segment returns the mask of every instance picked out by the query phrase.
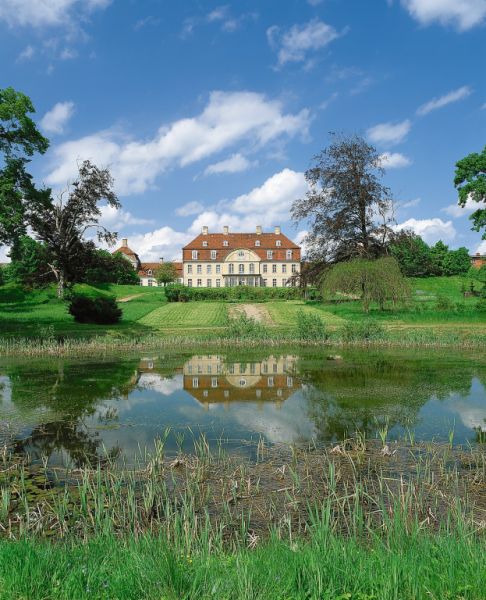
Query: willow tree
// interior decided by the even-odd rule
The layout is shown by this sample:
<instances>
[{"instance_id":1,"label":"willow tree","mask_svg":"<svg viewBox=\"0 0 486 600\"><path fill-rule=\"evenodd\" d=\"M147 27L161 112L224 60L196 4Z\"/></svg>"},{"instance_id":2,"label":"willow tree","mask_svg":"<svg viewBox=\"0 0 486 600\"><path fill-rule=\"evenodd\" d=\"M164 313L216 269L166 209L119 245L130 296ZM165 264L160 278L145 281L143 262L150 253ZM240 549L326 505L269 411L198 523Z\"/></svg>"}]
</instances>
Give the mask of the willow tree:
<instances>
[{"instance_id":1,"label":"willow tree","mask_svg":"<svg viewBox=\"0 0 486 600\"><path fill-rule=\"evenodd\" d=\"M383 311L386 301L391 301L394 306L410 297L410 288L408 283L401 272L398 262L393 257L383 257L375 260L363 259L355 259L334 265L324 273L321 282L323 298L330 298L339 295L344 298L355 298L361 300L364 312L369 312L371 303L376 302Z\"/></svg>"},{"instance_id":2,"label":"willow tree","mask_svg":"<svg viewBox=\"0 0 486 600\"><path fill-rule=\"evenodd\" d=\"M382 158L375 148L358 135L340 137L333 135L332 142L327 148L313 158L315 164L304 174L309 188L304 198L295 200L291 210L293 220L297 223L305 222L308 228L308 233L304 241L307 248L308 259L319 267L358 257L367 259L379 257L385 253L387 240L391 231L390 227L393 222L393 205L390 190L380 182L384 172Z\"/></svg>"}]
</instances>

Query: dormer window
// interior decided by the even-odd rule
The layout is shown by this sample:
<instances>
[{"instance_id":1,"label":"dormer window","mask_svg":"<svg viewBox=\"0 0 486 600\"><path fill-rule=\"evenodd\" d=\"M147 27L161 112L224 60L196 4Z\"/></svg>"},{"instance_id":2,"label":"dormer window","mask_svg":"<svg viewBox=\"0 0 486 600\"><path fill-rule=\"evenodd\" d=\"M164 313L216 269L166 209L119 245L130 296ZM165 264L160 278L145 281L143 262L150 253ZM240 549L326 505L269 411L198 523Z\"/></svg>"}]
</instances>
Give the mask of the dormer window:
<instances>
[{"instance_id":1,"label":"dormer window","mask_svg":"<svg viewBox=\"0 0 486 600\"><path fill-rule=\"evenodd\" d=\"M147 272L148 276L152 276L153 272L150 268Z\"/></svg>"},{"instance_id":2,"label":"dormer window","mask_svg":"<svg viewBox=\"0 0 486 600\"><path fill-rule=\"evenodd\" d=\"M203 241L203 247L208 247L208 243L207 241Z\"/></svg>"},{"instance_id":3,"label":"dormer window","mask_svg":"<svg viewBox=\"0 0 486 600\"><path fill-rule=\"evenodd\" d=\"M267 259L273 259L273 251L271 250L267 250Z\"/></svg>"},{"instance_id":4,"label":"dormer window","mask_svg":"<svg viewBox=\"0 0 486 600\"><path fill-rule=\"evenodd\" d=\"M292 250L287 250L286 254L286 258L289 260L293 259L292 258Z\"/></svg>"},{"instance_id":5,"label":"dormer window","mask_svg":"<svg viewBox=\"0 0 486 600\"><path fill-rule=\"evenodd\" d=\"M260 244L260 240L256 240L255 243L255 247L260 247L261 243Z\"/></svg>"},{"instance_id":6,"label":"dormer window","mask_svg":"<svg viewBox=\"0 0 486 600\"><path fill-rule=\"evenodd\" d=\"M193 260L197 260L198 258L198 252L197 250L193 250L192 253L192 258Z\"/></svg>"},{"instance_id":7,"label":"dormer window","mask_svg":"<svg viewBox=\"0 0 486 600\"><path fill-rule=\"evenodd\" d=\"M281 246L281 240L277 240L276 242L276 246L279 247Z\"/></svg>"},{"instance_id":8,"label":"dormer window","mask_svg":"<svg viewBox=\"0 0 486 600\"><path fill-rule=\"evenodd\" d=\"M216 259L217 255L217 254L216 250L211 250L211 259Z\"/></svg>"},{"instance_id":9,"label":"dormer window","mask_svg":"<svg viewBox=\"0 0 486 600\"><path fill-rule=\"evenodd\" d=\"M226 247L228 246L228 241L226 240L223 241L223 246Z\"/></svg>"}]
</instances>

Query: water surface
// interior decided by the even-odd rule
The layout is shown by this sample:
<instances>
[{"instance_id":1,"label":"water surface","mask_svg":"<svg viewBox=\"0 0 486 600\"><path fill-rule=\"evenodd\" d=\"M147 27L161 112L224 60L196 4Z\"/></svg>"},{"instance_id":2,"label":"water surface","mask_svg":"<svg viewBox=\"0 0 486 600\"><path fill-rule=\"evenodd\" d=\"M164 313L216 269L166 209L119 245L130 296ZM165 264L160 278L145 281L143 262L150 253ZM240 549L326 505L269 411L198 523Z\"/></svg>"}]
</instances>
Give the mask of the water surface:
<instances>
[{"instance_id":1,"label":"water surface","mask_svg":"<svg viewBox=\"0 0 486 600\"><path fill-rule=\"evenodd\" d=\"M166 445L169 452L192 451L194 441L203 433L213 447L220 443L230 451L253 453L256 440L262 438L268 443L326 442L340 439L358 430L375 437L378 430L386 430L389 440L413 434L417 440L448 440L452 430L455 443L477 443L486 431L486 357L478 353L462 354L443 350L439 352L355 350L338 350L342 360L328 360L335 351L321 351L279 351L213 355L162 354L121 359L109 358L86 361L63 359L34 361L20 360L0 360L0 416L2 437L35 461L46 455L52 463L84 464L97 461L107 453L130 461L145 447L153 447L154 439L171 429Z\"/></svg>"}]
</instances>

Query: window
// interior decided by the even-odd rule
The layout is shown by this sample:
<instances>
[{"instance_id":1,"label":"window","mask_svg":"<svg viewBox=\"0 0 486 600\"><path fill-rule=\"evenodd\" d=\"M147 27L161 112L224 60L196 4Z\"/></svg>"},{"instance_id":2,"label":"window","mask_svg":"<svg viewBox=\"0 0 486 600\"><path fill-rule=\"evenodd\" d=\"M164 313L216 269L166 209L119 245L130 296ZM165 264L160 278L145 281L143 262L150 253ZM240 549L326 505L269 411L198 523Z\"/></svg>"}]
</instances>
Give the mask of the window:
<instances>
[{"instance_id":1,"label":"window","mask_svg":"<svg viewBox=\"0 0 486 600\"><path fill-rule=\"evenodd\" d=\"M255 247L260 247L261 243L260 244L260 240L256 240L255 243Z\"/></svg>"},{"instance_id":2,"label":"window","mask_svg":"<svg viewBox=\"0 0 486 600\"><path fill-rule=\"evenodd\" d=\"M245 379L240 379L239 382L240 387L245 387L247 382L246 381Z\"/></svg>"},{"instance_id":3,"label":"window","mask_svg":"<svg viewBox=\"0 0 486 600\"><path fill-rule=\"evenodd\" d=\"M224 390L224 397L227 398L229 397L229 390Z\"/></svg>"},{"instance_id":4,"label":"window","mask_svg":"<svg viewBox=\"0 0 486 600\"><path fill-rule=\"evenodd\" d=\"M197 274L202 274L202 265L198 264L197 267Z\"/></svg>"},{"instance_id":5,"label":"window","mask_svg":"<svg viewBox=\"0 0 486 600\"><path fill-rule=\"evenodd\" d=\"M148 282L148 286L151 287L152 287L153 283L151 279L149 279Z\"/></svg>"},{"instance_id":6,"label":"window","mask_svg":"<svg viewBox=\"0 0 486 600\"><path fill-rule=\"evenodd\" d=\"M193 260L197 260L198 258L198 252L197 250L193 250L192 253L192 258Z\"/></svg>"},{"instance_id":7,"label":"window","mask_svg":"<svg viewBox=\"0 0 486 600\"><path fill-rule=\"evenodd\" d=\"M207 267L206 272L207 270L207 274L211 274L212 272L212 265L208 264Z\"/></svg>"},{"instance_id":8,"label":"window","mask_svg":"<svg viewBox=\"0 0 486 600\"><path fill-rule=\"evenodd\" d=\"M216 279L216 287L219 288L220 286L220 279Z\"/></svg>"},{"instance_id":9,"label":"window","mask_svg":"<svg viewBox=\"0 0 486 600\"><path fill-rule=\"evenodd\" d=\"M292 264L291 269L292 273L296 273L297 271L297 266L296 264Z\"/></svg>"},{"instance_id":10,"label":"window","mask_svg":"<svg viewBox=\"0 0 486 600\"><path fill-rule=\"evenodd\" d=\"M192 274L193 270L192 271L192 266L190 263L187 268L187 270L188 274Z\"/></svg>"},{"instance_id":11,"label":"window","mask_svg":"<svg viewBox=\"0 0 486 600\"><path fill-rule=\"evenodd\" d=\"M153 272L150 268L147 272L148 275L151 276L152 276Z\"/></svg>"},{"instance_id":12,"label":"window","mask_svg":"<svg viewBox=\"0 0 486 600\"><path fill-rule=\"evenodd\" d=\"M217 255L217 254L216 250L211 250L211 259L214 260L216 259Z\"/></svg>"},{"instance_id":13,"label":"window","mask_svg":"<svg viewBox=\"0 0 486 600\"><path fill-rule=\"evenodd\" d=\"M268 269L268 265L266 264L264 264L263 267L263 273L267 273Z\"/></svg>"},{"instance_id":14,"label":"window","mask_svg":"<svg viewBox=\"0 0 486 600\"><path fill-rule=\"evenodd\" d=\"M187 281L188 287L192 287L193 283L192 284L192 279L188 279L188 283Z\"/></svg>"},{"instance_id":15,"label":"window","mask_svg":"<svg viewBox=\"0 0 486 600\"><path fill-rule=\"evenodd\" d=\"M211 387L213 388L217 388L218 386L218 378L216 377L212 377L211 382Z\"/></svg>"},{"instance_id":16,"label":"window","mask_svg":"<svg viewBox=\"0 0 486 600\"><path fill-rule=\"evenodd\" d=\"M273 251L271 250L267 250L267 259L272 259L273 257Z\"/></svg>"},{"instance_id":17,"label":"window","mask_svg":"<svg viewBox=\"0 0 486 600\"><path fill-rule=\"evenodd\" d=\"M277 273L277 266L278 265L274 264L272 266L272 273Z\"/></svg>"},{"instance_id":18,"label":"window","mask_svg":"<svg viewBox=\"0 0 486 600\"><path fill-rule=\"evenodd\" d=\"M262 286L263 287L267 287L267 279L263 279Z\"/></svg>"},{"instance_id":19,"label":"window","mask_svg":"<svg viewBox=\"0 0 486 600\"><path fill-rule=\"evenodd\" d=\"M287 250L286 253L286 258L287 260L291 260L292 258L292 250Z\"/></svg>"},{"instance_id":20,"label":"window","mask_svg":"<svg viewBox=\"0 0 486 600\"><path fill-rule=\"evenodd\" d=\"M255 271L255 265L252 263L250 263L249 267L249 271L252 275Z\"/></svg>"},{"instance_id":21,"label":"window","mask_svg":"<svg viewBox=\"0 0 486 600\"><path fill-rule=\"evenodd\" d=\"M240 274L244 274L244 264L239 264L239 272Z\"/></svg>"},{"instance_id":22,"label":"window","mask_svg":"<svg viewBox=\"0 0 486 600\"><path fill-rule=\"evenodd\" d=\"M289 388L293 387L293 378L291 376L287 376L287 385Z\"/></svg>"},{"instance_id":23,"label":"window","mask_svg":"<svg viewBox=\"0 0 486 600\"><path fill-rule=\"evenodd\" d=\"M287 266L288 265L284 264L282 266L282 273L286 273L287 271Z\"/></svg>"},{"instance_id":24,"label":"window","mask_svg":"<svg viewBox=\"0 0 486 600\"><path fill-rule=\"evenodd\" d=\"M244 255L244 251L239 251L238 253L238 257L240 258L244 258L245 254Z\"/></svg>"},{"instance_id":25,"label":"window","mask_svg":"<svg viewBox=\"0 0 486 600\"><path fill-rule=\"evenodd\" d=\"M203 241L203 247L208 247L208 243L207 241Z\"/></svg>"},{"instance_id":26,"label":"window","mask_svg":"<svg viewBox=\"0 0 486 600\"><path fill-rule=\"evenodd\" d=\"M208 288L212 287L212 283L211 279L207 279L207 286Z\"/></svg>"},{"instance_id":27,"label":"window","mask_svg":"<svg viewBox=\"0 0 486 600\"><path fill-rule=\"evenodd\" d=\"M223 246L226 247L228 247L228 241L226 240L223 241Z\"/></svg>"},{"instance_id":28,"label":"window","mask_svg":"<svg viewBox=\"0 0 486 600\"><path fill-rule=\"evenodd\" d=\"M221 271L221 265L217 264L216 267L216 272L218 275Z\"/></svg>"},{"instance_id":29,"label":"window","mask_svg":"<svg viewBox=\"0 0 486 600\"><path fill-rule=\"evenodd\" d=\"M203 397L207 398L208 396L208 390L203 390Z\"/></svg>"},{"instance_id":30,"label":"window","mask_svg":"<svg viewBox=\"0 0 486 600\"><path fill-rule=\"evenodd\" d=\"M232 264L229 264L229 273L232 274L234 273L234 264L230 263Z\"/></svg>"},{"instance_id":31,"label":"window","mask_svg":"<svg viewBox=\"0 0 486 600\"><path fill-rule=\"evenodd\" d=\"M202 281L201 279L197 279L197 287L202 287Z\"/></svg>"},{"instance_id":32,"label":"window","mask_svg":"<svg viewBox=\"0 0 486 600\"><path fill-rule=\"evenodd\" d=\"M193 388L198 388L199 384L199 378L195 377L196 378L193 378L192 382Z\"/></svg>"},{"instance_id":33,"label":"window","mask_svg":"<svg viewBox=\"0 0 486 600\"><path fill-rule=\"evenodd\" d=\"M267 383L268 381L268 387L273 387L274 385L274 378L272 377L268 377Z\"/></svg>"},{"instance_id":34,"label":"window","mask_svg":"<svg viewBox=\"0 0 486 600\"><path fill-rule=\"evenodd\" d=\"M256 396L257 398L261 398L261 389L257 389L256 392Z\"/></svg>"},{"instance_id":35,"label":"window","mask_svg":"<svg viewBox=\"0 0 486 600\"><path fill-rule=\"evenodd\" d=\"M277 287L277 279L273 279L272 281L272 285L273 287Z\"/></svg>"},{"instance_id":36,"label":"window","mask_svg":"<svg viewBox=\"0 0 486 600\"><path fill-rule=\"evenodd\" d=\"M281 240L277 240L276 242L276 246L279 247L281 246Z\"/></svg>"}]
</instances>

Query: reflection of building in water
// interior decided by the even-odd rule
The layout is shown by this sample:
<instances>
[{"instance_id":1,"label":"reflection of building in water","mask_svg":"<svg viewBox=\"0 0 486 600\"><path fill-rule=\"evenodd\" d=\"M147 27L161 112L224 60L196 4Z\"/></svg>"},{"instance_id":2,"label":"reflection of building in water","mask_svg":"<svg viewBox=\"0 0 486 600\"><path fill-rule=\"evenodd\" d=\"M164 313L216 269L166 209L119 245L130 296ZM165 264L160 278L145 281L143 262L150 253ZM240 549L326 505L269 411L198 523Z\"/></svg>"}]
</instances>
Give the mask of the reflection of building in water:
<instances>
[{"instance_id":1,"label":"reflection of building in water","mask_svg":"<svg viewBox=\"0 0 486 600\"><path fill-rule=\"evenodd\" d=\"M260 362L225 362L223 357L216 355L194 356L183 365L183 383L184 389L205 406L214 403L234 401L271 401L280 404L293 394L299 386L294 375L295 369L296 357L292 356L270 357Z\"/></svg>"}]
</instances>

